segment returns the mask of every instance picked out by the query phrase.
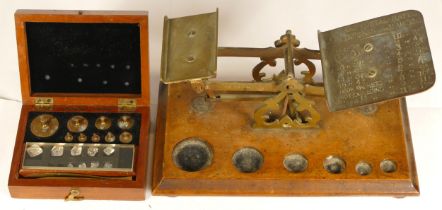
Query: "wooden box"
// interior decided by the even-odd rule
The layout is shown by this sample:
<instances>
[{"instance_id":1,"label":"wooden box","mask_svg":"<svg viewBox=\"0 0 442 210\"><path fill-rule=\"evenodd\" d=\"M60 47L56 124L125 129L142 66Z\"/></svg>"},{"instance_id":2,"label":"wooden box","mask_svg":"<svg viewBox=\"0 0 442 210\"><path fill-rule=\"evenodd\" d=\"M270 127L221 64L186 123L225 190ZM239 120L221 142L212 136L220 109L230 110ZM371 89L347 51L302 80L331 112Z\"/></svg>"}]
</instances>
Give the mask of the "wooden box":
<instances>
[{"instance_id":1,"label":"wooden box","mask_svg":"<svg viewBox=\"0 0 442 210\"><path fill-rule=\"evenodd\" d=\"M18 10L15 15L22 97L23 102L9 177L9 190L13 198L53 198L73 200L86 199L145 200L146 175L148 151L148 133L150 124L149 101L148 21L147 12L79 11L58 11ZM120 118L127 114L133 125L127 127L130 136L128 145L131 156L121 155L115 160L117 164L124 161L130 168L126 171L113 171L109 169L97 170L93 169L92 163L70 163L69 167L90 167L91 169L68 169L60 166L66 163L51 163L50 167L41 169L24 167L24 159L27 155L27 142L50 142L66 146L66 139L81 146L94 144L105 146L123 145L121 137L124 122L120 125ZM30 131L33 118L41 114L48 114L56 117L59 123L54 135L50 137L35 137ZM87 121L84 133L86 139L79 137L84 134L73 133L71 138L67 138L70 128L67 124L73 115L84 115ZM100 116L108 117L111 131L99 131L93 121ZM97 161L95 167L101 167L103 163ZM46 160L56 161L58 157L51 157ZM104 134L110 134L109 139ZM99 137L93 138L96 133ZM125 160L129 156L131 160ZM78 160L66 158L66 160ZM111 163L107 167L113 167Z\"/></svg>"}]
</instances>

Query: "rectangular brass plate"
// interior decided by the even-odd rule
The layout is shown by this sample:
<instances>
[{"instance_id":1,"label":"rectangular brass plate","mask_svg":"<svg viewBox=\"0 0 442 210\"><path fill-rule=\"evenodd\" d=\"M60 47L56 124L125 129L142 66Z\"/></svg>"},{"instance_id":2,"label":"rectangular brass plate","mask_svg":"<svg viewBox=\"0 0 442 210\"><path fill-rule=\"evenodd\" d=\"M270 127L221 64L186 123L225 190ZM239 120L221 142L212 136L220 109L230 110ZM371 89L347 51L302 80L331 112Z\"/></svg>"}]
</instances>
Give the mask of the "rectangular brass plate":
<instances>
[{"instance_id":1,"label":"rectangular brass plate","mask_svg":"<svg viewBox=\"0 0 442 210\"><path fill-rule=\"evenodd\" d=\"M318 34L321 54L325 90L329 109L335 111L374 103L420 92L429 88L435 83L435 73L422 14L417 11L405 11L346 26Z\"/></svg>"},{"instance_id":2,"label":"rectangular brass plate","mask_svg":"<svg viewBox=\"0 0 442 210\"><path fill-rule=\"evenodd\" d=\"M163 45L161 69L161 80L165 83L169 83L187 81L196 79L211 78L216 77L217 45L217 36L218 12L204 14L172 19L165 18L163 36Z\"/></svg>"}]
</instances>

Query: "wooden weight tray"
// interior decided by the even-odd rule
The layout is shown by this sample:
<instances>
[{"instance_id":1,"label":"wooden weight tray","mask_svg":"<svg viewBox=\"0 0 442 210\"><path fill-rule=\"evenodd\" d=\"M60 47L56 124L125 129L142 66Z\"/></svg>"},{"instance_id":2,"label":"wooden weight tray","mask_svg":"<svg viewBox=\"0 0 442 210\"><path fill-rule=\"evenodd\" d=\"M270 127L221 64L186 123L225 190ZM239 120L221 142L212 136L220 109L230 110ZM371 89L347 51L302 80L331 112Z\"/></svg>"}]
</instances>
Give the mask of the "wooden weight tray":
<instances>
[{"instance_id":1,"label":"wooden weight tray","mask_svg":"<svg viewBox=\"0 0 442 210\"><path fill-rule=\"evenodd\" d=\"M188 84L179 84L161 85L159 98L152 187L154 195L256 195L301 196L344 195L366 195L401 196L419 195L419 190L408 119L405 99L396 99L378 105L376 113L367 115L355 109L331 113L327 110L325 98L319 97L311 97L322 118L318 128L310 129L252 129L254 111L261 105L262 99L244 100L224 100L214 101L211 111L204 113L195 113L191 108L191 100L197 96ZM173 149L177 143L189 137L198 137L206 141L213 150L213 159L211 165L199 171L189 172L182 170L175 165L172 158ZM252 147L258 149L265 158L260 169L254 173L240 173L232 163L232 156L239 148ZM283 166L284 156L291 153L301 153L308 159L308 167L303 173L289 173ZM340 156L346 163L346 169L340 174L333 174L324 169L323 163L325 158L330 155ZM359 161L365 161L373 167L370 175L360 176L354 168ZM380 162L387 159L394 161L397 167L396 172L388 173L381 170Z\"/></svg>"}]
</instances>

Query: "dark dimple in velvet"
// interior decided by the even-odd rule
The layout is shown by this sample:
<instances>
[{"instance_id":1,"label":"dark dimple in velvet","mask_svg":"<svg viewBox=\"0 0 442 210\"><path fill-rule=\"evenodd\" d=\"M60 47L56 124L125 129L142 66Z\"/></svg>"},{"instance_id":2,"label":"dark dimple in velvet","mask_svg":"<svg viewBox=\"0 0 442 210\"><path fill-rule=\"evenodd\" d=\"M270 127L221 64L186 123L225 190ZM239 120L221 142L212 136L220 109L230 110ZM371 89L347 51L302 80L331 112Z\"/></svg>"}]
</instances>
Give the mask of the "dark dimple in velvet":
<instances>
[{"instance_id":1,"label":"dark dimple in velvet","mask_svg":"<svg viewBox=\"0 0 442 210\"><path fill-rule=\"evenodd\" d=\"M140 28L138 24L102 23L48 23L26 22L26 31L32 93L108 93L131 94L141 94ZM77 82L79 78L83 79L81 83ZM50 79L48 81L45 75L49 75ZM114 70L109 66L115 65ZM125 67L129 65L129 70ZM107 84L102 83L107 80ZM124 84L128 82L128 87Z\"/></svg>"},{"instance_id":2,"label":"dark dimple in velvet","mask_svg":"<svg viewBox=\"0 0 442 210\"><path fill-rule=\"evenodd\" d=\"M91 136L95 133L99 135L101 139L99 143L106 144L120 144L119 139L119 135L124 131L130 132L133 136L133 140L130 144L139 145L139 140L141 121L141 114L137 113L95 113L65 112L30 112L27 121L25 136L25 142L41 142L60 143L64 143L64 137L68 131L67 127L67 123L69 119L73 116L80 115L84 117L88 120L88 125L87 129L83 132L88 138L85 143L93 143L91 140ZM33 119L42 114L50 114L57 118L59 122L59 126L58 129L54 135L50 137L44 138L37 137L33 135L30 129L30 126ZM127 115L134 119L134 124L132 128L128 130L122 130L118 127L117 122L122 115ZM107 130L103 131L96 128L95 125L95 120L101 116L106 116L110 118L112 122L111 127ZM112 132L116 138L115 142L109 143L105 142L104 138L108 131ZM77 139L79 135L78 133L71 133L74 137L74 141L71 143L79 143Z\"/></svg>"}]
</instances>

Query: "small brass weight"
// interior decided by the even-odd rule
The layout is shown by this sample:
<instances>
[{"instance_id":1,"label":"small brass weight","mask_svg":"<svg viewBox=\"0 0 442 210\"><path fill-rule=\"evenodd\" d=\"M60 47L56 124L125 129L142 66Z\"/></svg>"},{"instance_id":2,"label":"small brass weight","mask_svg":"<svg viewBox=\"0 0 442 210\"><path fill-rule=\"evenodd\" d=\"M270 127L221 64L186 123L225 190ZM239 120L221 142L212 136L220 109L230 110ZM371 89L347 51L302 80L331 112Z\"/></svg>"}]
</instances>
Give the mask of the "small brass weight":
<instances>
[{"instance_id":1,"label":"small brass weight","mask_svg":"<svg viewBox=\"0 0 442 210\"><path fill-rule=\"evenodd\" d=\"M70 132L79 133L85 131L88 126L88 121L85 117L78 115L70 118L67 123L67 127Z\"/></svg>"},{"instance_id":2,"label":"small brass weight","mask_svg":"<svg viewBox=\"0 0 442 210\"><path fill-rule=\"evenodd\" d=\"M42 114L33 119L31 123L31 130L32 134L38 137L44 138L49 137L55 134L55 133L58 129L59 125L59 120L58 122L57 118L52 115L48 114Z\"/></svg>"},{"instance_id":3,"label":"small brass weight","mask_svg":"<svg viewBox=\"0 0 442 210\"><path fill-rule=\"evenodd\" d=\"M112 123L110 118L109 118L105 116L100 116L100 117L96 119L95 123L95 127L100 130L106 130L110 128Z\"/></svg>"}]
</instances>

